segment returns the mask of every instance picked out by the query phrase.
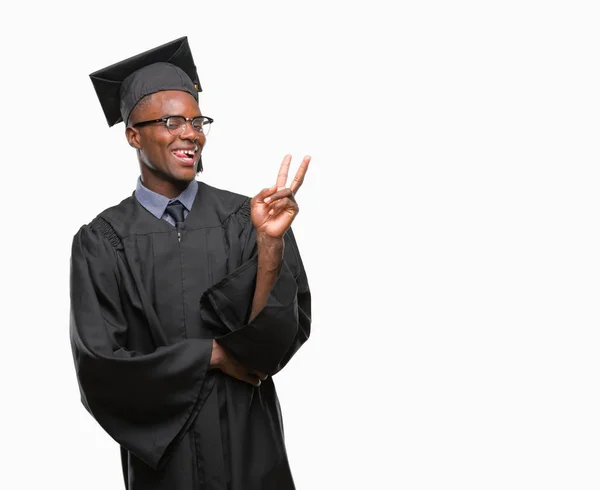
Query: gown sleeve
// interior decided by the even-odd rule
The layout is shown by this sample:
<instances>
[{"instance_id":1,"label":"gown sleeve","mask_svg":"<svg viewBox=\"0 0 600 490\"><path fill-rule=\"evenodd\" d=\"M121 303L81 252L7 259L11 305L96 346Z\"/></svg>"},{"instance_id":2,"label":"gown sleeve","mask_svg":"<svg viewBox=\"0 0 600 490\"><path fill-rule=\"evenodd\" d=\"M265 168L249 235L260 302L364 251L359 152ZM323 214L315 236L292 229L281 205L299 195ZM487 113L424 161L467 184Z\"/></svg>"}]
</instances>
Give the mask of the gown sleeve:
<instances>
[{"instance_id":1,"label":"gown sleeve","mask_svg":"<svg viewBox=\"0 0 600 490\"><path fill-rule=\"evenodd\" d=\"M284 235L284 257L280 272L262 310L249 322L256 281L258 261L255 231L250 219L249 199L226 224L225 232L230 244L236 240L240 243L240 265L228 275L205 292L200 301L202 319L215 333L216 340L231 352L234 356L248 367L270 375L274 374L281 370L309 337L311 326L311 296L306 274L291 227ZM230 249L235 253L239 250L231 244Z\"/></svg>"},{"instance_id":2,"label":"gown sleeve","mask_svg":"<svg viewBox=\"0 0 600 490\"><path fill-rule=\"evenodd\" d=\"M170 449L178 443L193 421L209 393L214 381L208 370L212 349L212 339L187 339L175 344L155 347L146 352L129 350L127 344L128 330L133 327L148 329L139 318L131 318L124 313L123 302L126 295L134 296L131 284L122 279L128 269L124 259L99 231L90 226L83 226L74 238L71 259L71 309L70 338L82 403L108 434L122 446L154 469L160 469L172 453Z\"/></svg>"}]
</instances>

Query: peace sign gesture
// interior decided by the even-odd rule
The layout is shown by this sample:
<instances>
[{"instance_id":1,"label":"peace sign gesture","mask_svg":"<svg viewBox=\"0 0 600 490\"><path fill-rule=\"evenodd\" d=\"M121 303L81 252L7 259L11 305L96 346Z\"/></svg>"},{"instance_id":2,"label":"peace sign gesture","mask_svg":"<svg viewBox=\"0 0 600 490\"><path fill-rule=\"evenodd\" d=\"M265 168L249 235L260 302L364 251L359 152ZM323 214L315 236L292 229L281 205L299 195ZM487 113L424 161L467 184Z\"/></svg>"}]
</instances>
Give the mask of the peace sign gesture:
<instances>
[{"instance_id":1,"label":"peace sign gesture","mask_svg":"<svg viewBox=\"0 0 600 490\"><path fill-rule=\"evenodd\" d=\"M289 188L285 186L292 157L288 154L284 158L279 171L276 184L259 192L251 201L251 219L257 233L261 233L272 238L282 238L300 210L294 196L301 186L308 168L311 157L305 156Z\"/></svg>"}]
</instances>

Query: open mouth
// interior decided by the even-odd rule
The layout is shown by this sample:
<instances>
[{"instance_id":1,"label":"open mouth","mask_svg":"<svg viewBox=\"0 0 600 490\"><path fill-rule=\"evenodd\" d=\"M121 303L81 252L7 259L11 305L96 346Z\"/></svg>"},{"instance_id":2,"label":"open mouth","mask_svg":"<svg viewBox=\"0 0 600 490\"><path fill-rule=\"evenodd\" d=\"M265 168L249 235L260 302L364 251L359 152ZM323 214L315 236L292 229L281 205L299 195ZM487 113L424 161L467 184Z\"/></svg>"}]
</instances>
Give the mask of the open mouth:
<instances>
[{"instance_id":1,"label":"open mouth","mask_svg":"<svg viewBox=\"0 0 600 490\"><path fill-rule=\"evenodd\" d=\"M171 152L178 160L187 165L192 165L194 164L196 152L194 150L176 149Z\"/></svg>"}]
</instances>

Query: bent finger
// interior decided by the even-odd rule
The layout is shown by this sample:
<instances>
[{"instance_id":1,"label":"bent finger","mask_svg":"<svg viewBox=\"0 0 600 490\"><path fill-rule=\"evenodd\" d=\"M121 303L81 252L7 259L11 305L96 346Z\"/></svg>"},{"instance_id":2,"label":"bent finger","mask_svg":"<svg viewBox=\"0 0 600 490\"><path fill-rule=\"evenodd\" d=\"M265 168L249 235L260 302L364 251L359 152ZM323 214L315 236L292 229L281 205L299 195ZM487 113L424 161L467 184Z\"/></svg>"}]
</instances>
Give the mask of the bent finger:
<instances>
[{"instance_id":1,"label":"bent finger","mask_svg":"<svg viewBox=\"0 0 600 490\"><path fill-rule=\"evenodd\" d=\"M289 188L286 188L278 190L264 199L264 202L267 203L274 201L275 201L284 197L289 197L293 199L293 193L291 189Z\"/></svg>"},{"instance_id":2,"label":"bent finger","mask_svg":"<svg viewBox=\"0 0 600 490\"><path fill-rule=\"evenodd\" d=\"M243 381L254 386L260 386L261 382L261 379L256 375L252 373L244 372L240 372L239 374L238 372L236 377L242 381Z\"/></svg>"},{"instance_id":3,"label":"bent finger","mask_svg":"<svg viewBox=\"0 0 600 490\"><path fill-rule=\"evenodd\" d=\"M266 198L276 192L277 188L277 185L274 185L269 188L265 188L260 191L253 199L253 201L267 202L269 201L265 201Z\"/></svg>"},{"instance_id":4,"label":"bent finger","mask_svg":"<svg viewBox=\"0 0 600 490\"><path fill-rule=\"evenodd\" d=\"M299 207L297 203L289 198L286 197L274 202L270 205L270 209L269 214L271 215L275 215L285 210L296 215L299 211Z\"/></svg>"}]
</instances>

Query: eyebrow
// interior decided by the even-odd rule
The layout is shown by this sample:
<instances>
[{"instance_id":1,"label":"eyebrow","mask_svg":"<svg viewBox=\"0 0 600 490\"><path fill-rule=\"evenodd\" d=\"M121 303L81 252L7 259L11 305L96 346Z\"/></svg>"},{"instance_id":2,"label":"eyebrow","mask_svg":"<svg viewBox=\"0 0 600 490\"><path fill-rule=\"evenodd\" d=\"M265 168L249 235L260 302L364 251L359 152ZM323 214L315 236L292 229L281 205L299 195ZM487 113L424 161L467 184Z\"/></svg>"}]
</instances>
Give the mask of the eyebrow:
<instances>
[{"instance_id":1,"label":"eyebrow","mask_svg":"<svg viewBox=\"0 0 600 490\"><path fill-rule=\"evenodd\" d=\"M166 115L161 116L161 120L162 118L175 117L184 117L184 118L186 117L180 114L168 114ZM205 117L201 114L200 114L196 116L192 116L192 118L201 117Z\"/></svg>"}]
</instances>

